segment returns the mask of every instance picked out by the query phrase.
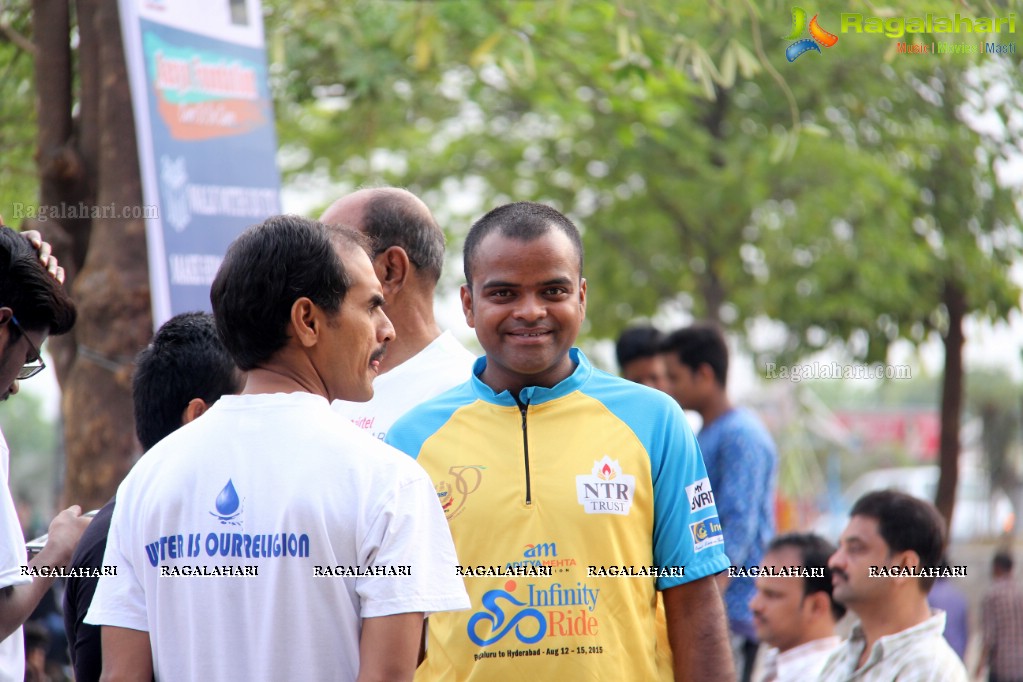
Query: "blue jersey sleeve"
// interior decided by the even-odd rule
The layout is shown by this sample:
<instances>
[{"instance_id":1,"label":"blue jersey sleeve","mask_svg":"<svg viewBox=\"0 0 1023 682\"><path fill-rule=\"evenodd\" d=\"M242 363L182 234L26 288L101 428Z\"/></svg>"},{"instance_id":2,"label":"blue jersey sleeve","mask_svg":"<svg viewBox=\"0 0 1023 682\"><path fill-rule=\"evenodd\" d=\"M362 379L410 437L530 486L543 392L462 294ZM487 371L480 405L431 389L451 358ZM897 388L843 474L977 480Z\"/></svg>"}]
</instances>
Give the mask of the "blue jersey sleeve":
<instances>
[{"instance_id":1,"label":"blue jersey sleeve","mask_svg":"<svg viewBox=\"0 0 1023 682\"><path fill-rule=\"evenodd\" d=\"M685 578L662 578L658 580L658 589L665 589L726 570L730 562L724 551L724 538L715 500L696 438L677 403L666 408L661 428L653 433L649 448L653 481L655 516L653 542L655 565L685 565Z\"/></svg>"},{"instance_id":2,"label":"blue jersey sleeve","mask_svg":"<svg viewBox=\"0 0 1023 682\"><path fill-rule=\"evenodd\" d=\"M730 562L724 551L724 539L715 501L699 446L678 403L662 392L595 373L591 391L611 411L630 427L647 450L650 461L654 503L653 562L659 566L685 566L684 576L658 577L657 588L663 590L726 570Z\"/></svg>"}]
</instances>

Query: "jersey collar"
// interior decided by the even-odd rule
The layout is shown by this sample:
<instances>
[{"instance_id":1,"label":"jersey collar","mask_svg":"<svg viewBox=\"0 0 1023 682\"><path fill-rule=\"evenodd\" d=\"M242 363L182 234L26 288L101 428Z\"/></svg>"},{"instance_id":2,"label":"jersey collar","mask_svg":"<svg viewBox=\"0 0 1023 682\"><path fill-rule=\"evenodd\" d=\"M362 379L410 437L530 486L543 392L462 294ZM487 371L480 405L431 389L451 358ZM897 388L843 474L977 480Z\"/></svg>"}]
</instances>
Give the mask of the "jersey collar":
<instances>
[{"instance_id":1,"label":"jersey collar","mask_svg":"<svg viewBox=\"0 0 1023 682\"><path fill-rule=\"evenodd\" d=\"M589 378L593 371L592 366L583 352L576 347L569 350L570 357L576 366L572 374L552 387L527 386L519 392L518 400L524 405L536 405L563 397L579 389ZM505 406L519 407L515 397L507 389L497 394L479 378L486 367L486 355L475 360L471 382L474 393L478 398L490 403Z\"/></svg>"}]
</instances>

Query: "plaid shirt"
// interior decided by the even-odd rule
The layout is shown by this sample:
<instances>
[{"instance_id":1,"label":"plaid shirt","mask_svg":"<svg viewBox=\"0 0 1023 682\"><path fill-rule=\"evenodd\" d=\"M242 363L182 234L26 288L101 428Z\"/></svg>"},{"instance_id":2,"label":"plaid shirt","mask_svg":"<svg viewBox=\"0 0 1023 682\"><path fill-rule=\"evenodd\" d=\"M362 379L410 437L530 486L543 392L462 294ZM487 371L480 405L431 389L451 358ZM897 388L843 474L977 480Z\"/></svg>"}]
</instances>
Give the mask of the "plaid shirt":
<instances>
[{"instance_id":1,"label":"plaid shirt","mask_svg":"<svg viewBox=\"0 0 1023 682\"><path fill-rule=\"evenodd\" d=\"M989 652L988 662L990 674L1001 679L1016 679L1023 678L1023 594L1018 589L1011 577L996 578L983 597L981 605L981 622L985 647Z\"/></svg>"},{"instance_id":2,"label":"plaid shirt","mask_svg":"<svg viewBox=\"0 0 1023 682\"><path fill-rule=\"evenodd\" d=\"M879 638L874 644L864 665L857 670L857 664L867 641L859 624L854 627L851 636L829 658L821 674L820 682L968 682L968 677L962 662L942 636L945 623L945 613L939 610L932 610L932 616L920 624L899 632Z\"/></svg>"}]
</instances>

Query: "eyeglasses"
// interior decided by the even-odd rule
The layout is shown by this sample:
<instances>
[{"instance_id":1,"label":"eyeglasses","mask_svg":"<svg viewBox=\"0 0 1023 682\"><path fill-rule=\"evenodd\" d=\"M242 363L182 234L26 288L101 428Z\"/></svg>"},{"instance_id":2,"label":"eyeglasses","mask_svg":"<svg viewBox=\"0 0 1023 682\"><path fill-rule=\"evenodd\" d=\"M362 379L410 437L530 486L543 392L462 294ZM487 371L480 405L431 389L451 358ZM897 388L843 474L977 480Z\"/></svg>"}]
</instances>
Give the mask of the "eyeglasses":
<instances>
[{"instance_id":1,"label":"eyeglasses","mask_svg":"<svg viewBox=\"0 0 1023 682\"><path fill-rule=\"evenodd\" d=\"M25 338L30 348L34 352L35 359L25 363L18 373L17 379L22 380L30 378L36 375L46 367L41 355L40 349L33 344L27 333L14 316L12 314L11 321L18 330Z\"/></svg>"}]
</instances>

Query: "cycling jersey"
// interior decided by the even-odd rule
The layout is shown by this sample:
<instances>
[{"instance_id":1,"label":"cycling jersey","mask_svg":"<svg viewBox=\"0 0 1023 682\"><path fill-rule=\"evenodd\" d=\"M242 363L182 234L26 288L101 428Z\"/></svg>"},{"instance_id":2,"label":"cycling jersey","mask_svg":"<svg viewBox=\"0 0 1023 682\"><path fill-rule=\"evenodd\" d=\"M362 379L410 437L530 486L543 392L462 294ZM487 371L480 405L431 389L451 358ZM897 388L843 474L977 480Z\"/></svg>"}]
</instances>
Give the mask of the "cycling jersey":
<instances>
[{"instance_id":1,"label":"cycling jersey","mask_svg":"<svg viewBox=\"0 0 1023 682\"><path fill-rule=\"evenodd\" d=\"M386 440L416 458L431 476L448 519L472 609L430 616L428 654L416 677L424 680L563 679L655 680L670 677L670 656L655 616L656 592L723 571L728 566L714 500L698 445L678 405L664 393L595 370L582 352L573 348L574 373L552 388L526 387L516 396L507 391L497 394L480 380L487 358L477 360L471 380L411 410L393 426Z\"/></svg>"}]
</instances>

